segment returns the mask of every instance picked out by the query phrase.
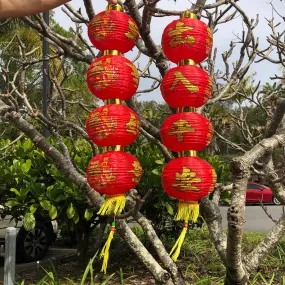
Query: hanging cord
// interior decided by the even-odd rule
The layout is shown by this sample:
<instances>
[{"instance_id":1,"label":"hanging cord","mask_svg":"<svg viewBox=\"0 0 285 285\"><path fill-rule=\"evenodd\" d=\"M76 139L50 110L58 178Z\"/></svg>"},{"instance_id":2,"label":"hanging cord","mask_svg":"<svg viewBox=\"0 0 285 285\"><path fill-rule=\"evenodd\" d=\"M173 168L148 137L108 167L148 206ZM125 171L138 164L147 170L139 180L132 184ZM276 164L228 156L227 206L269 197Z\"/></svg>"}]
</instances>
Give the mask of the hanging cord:
<instances>
[{"instance_id":1,"label":"hanging cord","mask_svg":"<svg viewBox=\"0 0 285 285\"><path fill-rule=\"evenodd\" d=\"M101 270L101 272L104 272L106 274L109 258L109 252L111 243L114 237L115 231L116 231L116 227L115 216L114 218L114 222L112 222L112 225L111 230L109 234L108 238L100 254L100 258L103 258L103 262Z\"/></svg>"},{"instance_id":2,"label":"hanging cord","mask_svg":"<svg viewBox=\"0 0 285 285\"><path fill-rule=\"evenodd\" d=\"M176 262L180 254L181 249L186 236L186 235L189 225L188 221L185 221L184 223L184 227L178 239L172 249L170 253L170 255L175 262Z\"/></svg>"}]
</instances>

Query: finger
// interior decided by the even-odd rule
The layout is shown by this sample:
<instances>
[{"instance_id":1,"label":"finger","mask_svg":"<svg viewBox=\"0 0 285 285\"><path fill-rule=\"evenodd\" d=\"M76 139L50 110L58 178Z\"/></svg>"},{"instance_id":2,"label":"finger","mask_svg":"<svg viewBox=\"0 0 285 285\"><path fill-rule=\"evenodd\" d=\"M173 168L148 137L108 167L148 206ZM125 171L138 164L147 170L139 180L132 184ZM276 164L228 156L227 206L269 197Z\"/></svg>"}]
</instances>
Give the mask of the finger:
<instances>
[{"instance_id":1,"label":"finger","mask_svg":"<svg viewBox=\"0 0 285 285\"><path fill-rule=\"evenodd\" d=\"M118 0L107 0L108 4L117 4Z\"/></svg>"}]
</instances>

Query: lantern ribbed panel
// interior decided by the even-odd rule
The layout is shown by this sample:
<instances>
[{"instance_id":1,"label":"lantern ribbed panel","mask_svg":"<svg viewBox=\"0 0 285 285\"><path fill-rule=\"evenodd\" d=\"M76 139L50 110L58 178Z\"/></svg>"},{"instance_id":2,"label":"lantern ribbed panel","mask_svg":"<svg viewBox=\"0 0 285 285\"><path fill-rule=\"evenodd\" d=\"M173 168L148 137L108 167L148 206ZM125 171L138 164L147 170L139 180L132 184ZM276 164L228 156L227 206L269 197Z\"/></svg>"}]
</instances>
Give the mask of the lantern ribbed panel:
<instances>
[{"instance_id":1,"label":"lantern ribbed panel","mask_svg":"<svg viewBox=\"0 0 285 285\"><path fill-rule=\"evenodd\" d=\"M136 113L129 108L125 106L121 105L110 104L105 106L100 107L94 110L89 116L86 123L86 129L89 137L96 145L101 146L113 146L117 145L126 146L132 143L136 140L139 135L140 123L139 119Z\"/></svg>"},{"instance_id":2,"label":"lantern ribbed panel","mask_svg":"<svg viewBox=\"0 0 285 285\"><path fill-rule=\"evenodd\" d=\"M103 100L117 98L121 100L125 100L129 99L136 93L139 83L139 77L138 72L136 68L133 63L124 57L120 56L111 55L107 55L99 58L94 61L88 69L87 76L87 83L90 90L95 96Z\"/></svg>"},{"instance_id":3,"label":"lantern ribbed panel","mask_svg":"<svg viewBox=\"0 0 285 285\"><path fill-rule=\"evenodd\" d=\"M162 142L166 147L172 151L179 152L185 151L189 150L200 151L207 147L210 143L213 136L213 129L212 125L208 119L197 113L186 112L172 115L167 118L162 125L161 130L161 134Z\"/></svg>"},{"instance_id":4,"label":"lantern ribbed panel","mask_svg":"<svg viewBox=\"0 0 285 285\"><path fill-rule=\"evenodd\" d=\"M188 59L192 59L197 63L204 61L208 56L212 48L213 42L212 33L206 24L201 21L196 19L186 18L181 18L183 19L176 20L169 24L165 29L162 36L162 47L165 54L168 59L172 62L177 63L182 60Z\"/></svg>"},{"instance_id":5,"label":"lantern ribbed panel","mask_svg":"<svg viewBox=\"0 0 285 285\"><path fill-rule=\"evenodd\" d=\"M102 154L96 155L90 162L87 169L87 179L89 184L93 189L102 194L111 195L121 195L125 193L135 187L139 181L142 175L142 168L137 159L132 155L124 152L116 151L110 151Z\"/></svg>"},{"instance_id":6,"label":"lantern ribbed panel","mask_svg":"<svg viewBox=\"0 0 285 285\"><path fill-rule=\"evenodd\" d=\"M199 158L195 157L183 157L175 159L168 163L163 171L162 176L162 184L167 194L172 197L184 201L197 201L208 194L215 189L214 188L216 181L216 174L213 168L210 164L203 160Z\"/></svg>"},{"instance_id":7,"label":"lantern ribbed panel","mask_svg":"<svg viewBox=\"0 0 285 285\"><path fill-rule=\"evenodd\" d=\"M211 96L213 88L213 84L211 79L207 72L200 68L195 66L187 65L179 66L171 69L167 72L162 81L161 88L161 92L165 101L170 107L175 108L183 107L185 106L198 108L205 104Z\"/></svg>"},{"instance_id":8,"label":"lantern ribbed panel","mask_svg":"<svg viewBox=\"0 0 285 285\"><path fill-rule=\"evenodd\" d=\"M88 26L88 35L93 45L98 49L102 51L107 50L117 50L122 53L125 53L129 51L135 46L137 41L139 37L139 33L137 25L131 17L124 13L119 11L108 10L97 14L90 22Z\"/></svg>"}]
</instances>

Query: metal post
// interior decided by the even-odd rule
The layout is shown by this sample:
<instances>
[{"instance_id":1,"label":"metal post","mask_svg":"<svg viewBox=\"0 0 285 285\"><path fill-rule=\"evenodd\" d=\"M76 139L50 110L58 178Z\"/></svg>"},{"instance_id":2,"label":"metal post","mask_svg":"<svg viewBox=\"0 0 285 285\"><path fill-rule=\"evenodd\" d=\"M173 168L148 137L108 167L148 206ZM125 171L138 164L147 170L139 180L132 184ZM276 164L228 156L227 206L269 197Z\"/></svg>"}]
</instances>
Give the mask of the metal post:
<instances>
[{"instance_id":1,"label":"metal post","mask_svg":"<svg viewBox=\"0 0 285 285\"><path fill-rule=\"evenodd\" d=\"M4 278L4 285L14 285L15 283L15 271L16 251L16 237L17 233L16 228L12 227L8 227L6 230L5 241L5 249Z\"/></svg>"},{"instance_id":2,"label":"metal post","mask_svg":"<svg viewBox=\"0 0 285 285\"><path fill-rule=\"evenodd\" d=\"M43 60L44 58L43 65L43 88L42 93L43 114L47 119L48 117L48 107L49 91L50 87L49 76L49 45L48 41L44 38L43 39ZM43 18L47 26L48 25L49 27L49 11L43 13ZM49 137L49 132L47 128L44 128L43 133L45 137Z\"/></svg>"}]
</instances>

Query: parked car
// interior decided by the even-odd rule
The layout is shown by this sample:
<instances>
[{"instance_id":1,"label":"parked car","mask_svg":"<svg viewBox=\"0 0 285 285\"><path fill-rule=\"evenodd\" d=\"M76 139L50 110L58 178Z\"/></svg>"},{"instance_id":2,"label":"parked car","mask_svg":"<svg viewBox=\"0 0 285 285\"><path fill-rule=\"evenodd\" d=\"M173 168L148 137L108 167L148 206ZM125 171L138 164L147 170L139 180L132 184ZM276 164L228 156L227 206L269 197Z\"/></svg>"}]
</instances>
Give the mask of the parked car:
<instances>
[{"instance_id":1,"label":"parked car","mask_svg":"<svg viewBox=\"0 0 285 285\"><path fill-rule=\"evenodd\" d=\"M56 238L57 228L57 221L44 221L40 219L37 220L36 225L34 229L30 231L26 231L23 227L22 221L17 223L8 216L3 219L0 218L0 246L5 246L5 235L7 227L15 227L17 230L17 235L16 254L17 260L27 262L31 262L41 260L46 254L48 250L50 245L54 242Z\"/></svg>"},{"instance_id":2,"label":"parked car","mask_svg":"<svg viewBox=\"0 0 285 285\"><path fill-rule=\"evenodd\" d=\"M249 182L247 186L246 197L246 203L248 204L252 204L259 203L259 201L262 201L262 203L272 203L276 205L280 205L280 203L276 197L274 197L274 195L272 191L269 187L259 184L253 182Z\"/></svg>"}]
</instances>

